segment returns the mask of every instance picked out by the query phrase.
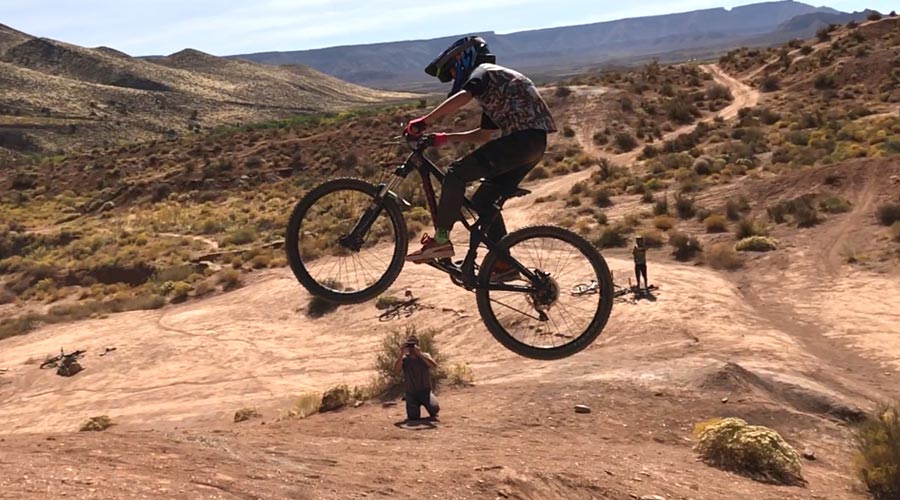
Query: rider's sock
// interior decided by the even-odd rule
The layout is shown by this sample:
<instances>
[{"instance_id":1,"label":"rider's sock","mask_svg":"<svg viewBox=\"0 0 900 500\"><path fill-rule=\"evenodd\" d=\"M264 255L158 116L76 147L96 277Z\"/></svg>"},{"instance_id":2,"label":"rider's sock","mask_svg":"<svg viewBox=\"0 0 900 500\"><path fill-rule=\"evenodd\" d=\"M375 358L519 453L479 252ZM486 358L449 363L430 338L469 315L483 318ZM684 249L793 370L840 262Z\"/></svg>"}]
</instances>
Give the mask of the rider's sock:
<instances>
[{"instance_id":1,"label":"rider's sock","mask_svg":"<svg viewBox=\"0 0 900 500\"><path fill-rule=\"evenodd\" d=\"M449 230L445 229L437 228L436 230L435 239L436 243L441 245L449 242Z\"/></svg>"}]
</instances>

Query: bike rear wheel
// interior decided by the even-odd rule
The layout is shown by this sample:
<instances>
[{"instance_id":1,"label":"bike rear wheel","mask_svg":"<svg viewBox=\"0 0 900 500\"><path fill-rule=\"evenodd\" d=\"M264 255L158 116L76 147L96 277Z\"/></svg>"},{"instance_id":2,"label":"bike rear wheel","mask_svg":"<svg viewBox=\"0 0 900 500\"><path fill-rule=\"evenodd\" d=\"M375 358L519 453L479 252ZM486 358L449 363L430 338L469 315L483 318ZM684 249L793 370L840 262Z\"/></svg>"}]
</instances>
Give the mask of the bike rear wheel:
<instances>
[{"instance_id":1,"label":"bike rear wheel","mask_svg":"<svg viewBox=\"0 0 900 500\"><path fill-rule=\"evenodd\" d=\"M611 277L605 260L593 246L577 234L555 226L534 226L510 233L499 244L498 248L487 255L479 272L479 286L476 295L479 312L490 333L503 345L515 353L532 359L553 360L570 356L586 348L599 336L609 319L613 302ZM531 292L490 290L490 277L495 266L506 252L530 271L547 276L546 284L538 288L531 284ZM590 279L597 282L597 293L574 295L567 293L579 284L590 283ZM529 280L523 278L513 284L530 285Z\"/></svg>"},{"instance_id":2,"label":"bike rear wheel","mask_svg":"<svg viewBox=\"0 0 900 500\"><path fill-rule=\"evenodd\" d=\"M289 263L296 278L310 293L332 302L343 304L359 303L372 299L386 290L395 280L402 269L408 246L408 238L405 221L398 205L393 199L385 198L378 204L374 203L379 188L359 179L337 179L323 183L305 195L294 207L287 229L285 247ZM362 235L357 248L345 241L369 209L375 209L378 215Z\"/></svg>"}]
</instances>

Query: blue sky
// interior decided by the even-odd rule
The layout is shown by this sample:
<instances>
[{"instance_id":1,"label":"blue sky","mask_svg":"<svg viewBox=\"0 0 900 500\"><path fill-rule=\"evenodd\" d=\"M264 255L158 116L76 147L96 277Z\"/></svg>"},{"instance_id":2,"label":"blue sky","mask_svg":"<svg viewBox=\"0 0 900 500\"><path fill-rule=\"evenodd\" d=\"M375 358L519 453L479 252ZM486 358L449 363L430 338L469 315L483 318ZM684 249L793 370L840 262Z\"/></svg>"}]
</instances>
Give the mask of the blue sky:
<instances>
[{"instance_id":1,"label":"blue sky","mask_svg":"<svg viewBox=\"0 0 900 500\"><path fill-rule=\"evenodd\" d=\"M742 6L753 1L649 0L637 2L582 0L420 0L411 3L400 0L263 0L234 2L203 0L0 0L0 22L33 35L52 38L88 47L109 46L135 55L168 54L188 47L219 55L277 50L295 50L330 46L437 37L470 32L495 31L499 33L686 11L705 8ZM845 11L861 10L867 7L886 12L898 7L887 0L832 0L826 5Z\"/></svg>"}]
</instances>

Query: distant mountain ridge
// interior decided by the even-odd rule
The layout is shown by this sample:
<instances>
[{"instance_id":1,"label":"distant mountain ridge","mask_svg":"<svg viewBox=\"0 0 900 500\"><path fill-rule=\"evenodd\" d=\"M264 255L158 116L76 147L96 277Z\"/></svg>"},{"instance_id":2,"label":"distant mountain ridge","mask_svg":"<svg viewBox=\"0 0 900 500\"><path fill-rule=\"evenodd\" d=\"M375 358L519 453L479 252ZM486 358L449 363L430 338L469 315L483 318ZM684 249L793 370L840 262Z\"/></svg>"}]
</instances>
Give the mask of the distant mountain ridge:
<instances>
[{"instance_id":1,"label":"distant mountain ridge","mask_svg":"<svg viewBox=\"0 0 900 500\"><path fill-rule=\"evenodd\" d=\"M493 32L481 33L504 63L523 69L534 68L547 69L586 65L662 52L706 47L712 44L732 46L742 40L777 31L785 23L799 16L814 14L843 14L837 10L825 7L816 7L788 0L753 4L730 9L718 8L581 25L526 31L500 35ZM288 52L269 52L230 56L267 64L304 64L347 81L372 87L401 88L427 79L422 70L425 64L459 36L451 36L434 39L347 46Z\"/></svg>"}]
</instances>

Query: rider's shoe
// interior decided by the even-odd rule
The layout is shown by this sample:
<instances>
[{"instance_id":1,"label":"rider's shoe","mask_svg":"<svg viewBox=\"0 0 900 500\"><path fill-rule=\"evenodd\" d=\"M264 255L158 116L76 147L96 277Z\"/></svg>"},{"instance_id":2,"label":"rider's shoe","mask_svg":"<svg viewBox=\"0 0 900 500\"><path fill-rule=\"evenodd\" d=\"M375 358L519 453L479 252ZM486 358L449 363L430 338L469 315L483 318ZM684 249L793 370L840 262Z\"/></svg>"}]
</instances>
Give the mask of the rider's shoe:
<instances>
[{"instance_id":1,"label":"rider's shoe","mask_svg":"<svg viewBox=\"0 0 900 500\"><path fill-rule=\"evenodd\" d=\"M491 282L496 283L504 283L516 280L522 278L518 270L503 260L497 260L491 273Z\"/></svg>"},{"instance_id":2,"label":"rider's shoe","mask_svg":"<svg viewBox=\"0 0 900 500\"><path fill-rule=\"evenodd\" d=\"M411 253L406 257L406 261L417 263L425 262L430 260L448 258L454 255L453 244L449 241L443 244L438 244L435 239L426 234L421 238L422 247L419 251Z\"/></svg>"}]
</instances>

